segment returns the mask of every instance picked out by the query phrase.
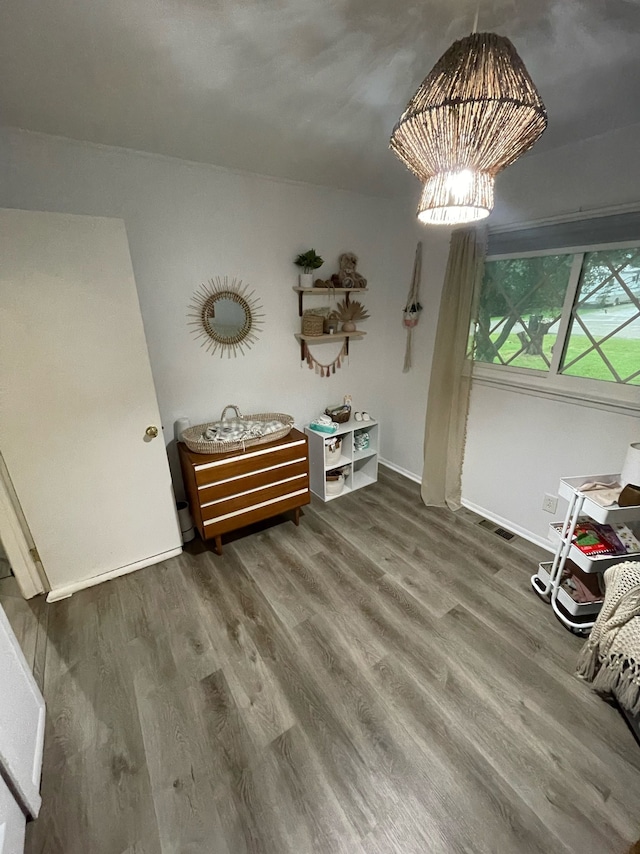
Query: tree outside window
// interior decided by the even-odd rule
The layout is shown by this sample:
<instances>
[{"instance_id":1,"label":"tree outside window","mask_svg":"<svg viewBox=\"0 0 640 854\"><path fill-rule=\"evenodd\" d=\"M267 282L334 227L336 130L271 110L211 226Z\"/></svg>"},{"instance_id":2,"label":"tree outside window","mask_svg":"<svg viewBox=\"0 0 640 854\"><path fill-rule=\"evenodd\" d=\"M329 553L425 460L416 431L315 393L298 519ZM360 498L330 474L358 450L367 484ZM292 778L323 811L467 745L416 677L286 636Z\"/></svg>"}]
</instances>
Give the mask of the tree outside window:
<instances>
[{"instance_id":1,"label":"tree outside window","mask_svg":"<svg viewBox=\"0 0 640 854\"><path fill-rule=\"evenodd\" d=\"M478 301L472 355L474 360L506 367L525 368L543 372L628 384L640 384L640 247L614 248L576 254L542 254L537 256L506 258L487 260ZM580 258L580 274L576 279L575 258ZM570 309L566 307L568 292L573 303ZM562 330L562 340L557 339Z\"/></svg>"},{"instance_id":2,"label":"tree outside window","mask_svg":"<svg viewBox=\"0 0 640 854\"><path fill-rule=\"evenodd\" d=\"M571 269L572 255L549 255L535 257L487 261L478 306L474 358L479 361L540 370L549 370Z\"/></svg>"}]
</instances>

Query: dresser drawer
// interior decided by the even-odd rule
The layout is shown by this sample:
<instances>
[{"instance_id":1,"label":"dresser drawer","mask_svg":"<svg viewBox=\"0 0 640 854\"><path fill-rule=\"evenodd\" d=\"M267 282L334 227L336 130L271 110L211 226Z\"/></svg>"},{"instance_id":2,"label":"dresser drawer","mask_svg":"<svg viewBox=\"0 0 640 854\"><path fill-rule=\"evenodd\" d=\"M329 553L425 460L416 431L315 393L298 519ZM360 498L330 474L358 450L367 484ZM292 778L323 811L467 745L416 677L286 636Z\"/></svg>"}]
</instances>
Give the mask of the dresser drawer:
<instances>
[{"instance_id":1,"label":"dresser drawer","mask_svg":"<svg viewBox=\"0 0 640 854\"><path fill-rule=\"evenodd\" d=\"M242 493L248 495L255 490L279 482L296 478L302 475L308 475L308 463L306 455L293 460L275 463L270 459L268 464L252 473L232 475L213 484L198 486L199 502L201 506L218 500L235 496Z\"/></svg>"},{"instance_id":2,"label":"dresser drawer","mask_svg":"<svg viewBox=\"0 0 640 854\"><path fill-rule=\"evenodd\" d=\"M303 490L308 490L309 484L308 474L304 472L291 479L287 478L275 483L261 486L248 491L239 486L237 492L232 496L222 498L210 503L201 505L201 515L205 524L210 520L233 514L240 510L247 510L253 508L257 505L266 506L267 503L292 493L299 493Z\"/></svg>"},{"instance_id":3,"label":"dresser drawer","mask_svg":"<svg viewBox=\"0 0 640 854\"><path fill-rule=\"evenodd\" d=\"M306 437L302 439L292 438L289 442L285 439L282 443L275 446L258 446L234 455L222 455L221 459L194 465L196 482L198 486L210 485L232 477L255 472L258 470L307 457Z\"/></svg>"},{"instance_id":4,"label":"dresser drawer","mask_svg":"<svg viewBox=\"0 0 640 854\"><path fill-rule=\"evenodd\" d=\"M244 505L233 511L228 511L219 517L205 521L203 527L206 538L223 534L285 512L289 510L303 506L310 502L310 492L308 486L276 498L249 506Z\"/></svg>"}]
</instances>

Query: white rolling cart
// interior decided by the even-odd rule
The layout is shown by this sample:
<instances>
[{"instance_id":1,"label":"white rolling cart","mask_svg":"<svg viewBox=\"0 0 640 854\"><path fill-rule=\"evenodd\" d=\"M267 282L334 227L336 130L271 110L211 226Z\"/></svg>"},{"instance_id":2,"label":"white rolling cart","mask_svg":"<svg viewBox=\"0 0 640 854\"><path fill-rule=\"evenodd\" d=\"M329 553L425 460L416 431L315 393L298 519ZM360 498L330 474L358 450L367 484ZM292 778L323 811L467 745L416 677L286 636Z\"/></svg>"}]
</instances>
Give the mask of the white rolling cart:
<instances>
[{"instance_id":1,"label":"white rolling cart","mask_svg":"<svg viewBox=\"0 0 640 854\"><path fill-rule=\"evenodd\" d=\"M580 488L583 484L595 482L609 483L620 479L620 475L607 474L564 478L560 479L559 496L568 501L568 508L562 527L559 531L554 525L550 525L550 537L557 543L553 561L540 563L537 573L532 576L531 583L534 590L539 596L549 602L556 616L571 631L578 634L588 634L601 607L598 603L576 603L561 586L562 577L566 562L569 558L586 573L602 573L614 564L630 560L640 560L640 553L617 555L586 555L571 542L580 518L587 517L600 524L614 524L640 520L640 506L620 507L616 504L610 507L603 507L594 501L588 492L582 492Z\"/></svg>"}]
</instances>

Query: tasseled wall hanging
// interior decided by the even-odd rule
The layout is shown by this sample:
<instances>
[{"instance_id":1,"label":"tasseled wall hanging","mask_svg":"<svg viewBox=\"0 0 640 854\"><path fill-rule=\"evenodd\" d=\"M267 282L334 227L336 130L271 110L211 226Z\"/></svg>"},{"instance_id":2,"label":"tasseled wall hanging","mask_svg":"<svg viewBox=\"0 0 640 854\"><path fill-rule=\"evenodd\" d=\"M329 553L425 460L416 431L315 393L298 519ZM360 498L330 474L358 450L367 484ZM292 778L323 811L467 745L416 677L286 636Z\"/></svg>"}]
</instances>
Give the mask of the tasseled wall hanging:
<instances>
[{"instance_id":1,"label":"tasseled wall hanging","mask_svg":"<svg viewBox=\"0 0 640 854\"><path fill-rule=\"evenodd\" d=\"M407 338L403 370L403 374L409 371L411 367L412 333L414 327L417 325L422 307L419 301L419 294L421 277L422 259L422 242L418 242L416 252L412 280L406 304L403 310L403 323L407 330Z\"/></svg>"},{"instance_id":2,"label":"tasseled wall hanging","mask_svg":"<svg viewBox=\"0 0 640 854\"><path fill-rule=\"evenodd\" d=\"M304 356L309 369L314 369L316 374L318 374L322 377L328 377L336 373L336 369L340 368L346 356L348 355L346 341L342 346L341 350L333 361L328 364L322 364L313 356L305 342L304 347Z\"/></svg>"}]
</instances>

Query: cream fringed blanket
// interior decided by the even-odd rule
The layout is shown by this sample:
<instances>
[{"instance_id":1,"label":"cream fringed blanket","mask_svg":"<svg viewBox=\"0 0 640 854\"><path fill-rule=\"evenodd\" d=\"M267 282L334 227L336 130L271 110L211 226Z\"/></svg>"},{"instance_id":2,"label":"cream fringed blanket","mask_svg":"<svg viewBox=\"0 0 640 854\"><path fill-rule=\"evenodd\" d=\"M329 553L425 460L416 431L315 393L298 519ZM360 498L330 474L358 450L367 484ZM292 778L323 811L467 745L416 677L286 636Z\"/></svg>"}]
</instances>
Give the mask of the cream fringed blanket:
<instances>
[{"instance_id":1,"label":"cream fringed blanket","mask_svg":"<svg viewBox=\"0 0 640 854\"><path fill-rule=\"evenodd\" d=\"M591 682L594 689L599 692L613 695L623 708L635 715L640 713L640 562L629 561L612 566L604 574L606 589L604 604L588 640L579 655L577 674Z\"/></svg>"}]
</instances>

